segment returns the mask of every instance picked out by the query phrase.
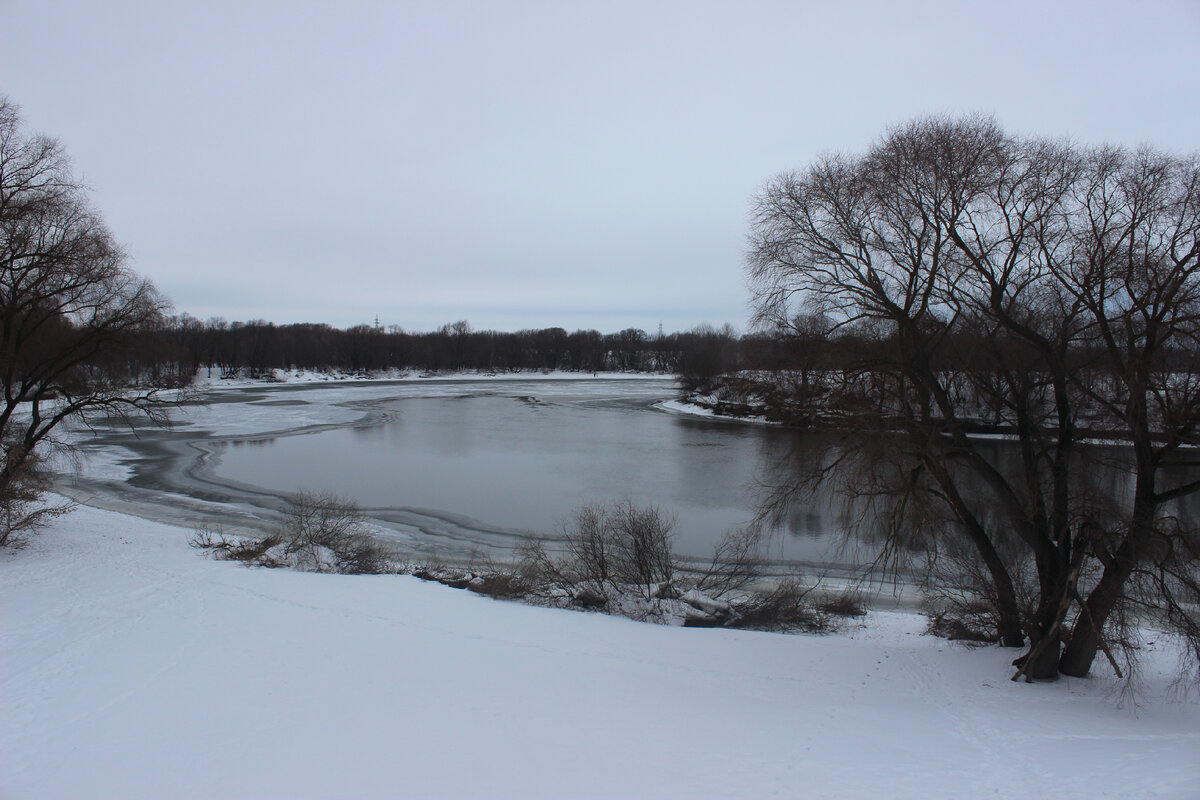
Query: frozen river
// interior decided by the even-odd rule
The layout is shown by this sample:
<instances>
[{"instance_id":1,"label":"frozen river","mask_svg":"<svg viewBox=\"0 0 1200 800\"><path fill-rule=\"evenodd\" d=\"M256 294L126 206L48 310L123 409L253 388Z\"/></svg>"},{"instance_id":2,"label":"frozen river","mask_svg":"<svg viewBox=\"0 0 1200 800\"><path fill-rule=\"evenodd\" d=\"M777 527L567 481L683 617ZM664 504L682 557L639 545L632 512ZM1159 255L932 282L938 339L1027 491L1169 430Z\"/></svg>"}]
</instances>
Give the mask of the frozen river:
<instances>
[{"instance_id":1,"label":"frozen river","mask_svg":"<svg viewBox=\"0 0 1200 800\"><path fill-rule=\"evenodd\" d=\"M503 558L526 537L556 539L579 505L624 500L655 506L677 519L675 549L683 556L704 561L722 534L751 520L764 468L795 443L799 434L770 426L726 422L673 413L659 405L676 394L674 380L658 378L583 379L499 378L252 386L205 390L204 403L181 408L171 429L100 429L84 438L78 472L60 479L60 488L87 502L188 525L215 524L229 530L269 528L289 494L302 490L330 491L355 500L366 510L376 535L417 558L456 561L479 555ZM771 539L770 554L775 560L829 563L856 559L838 551L840 523L825 503L797 510Z\"/></svg>"}]
</instances>

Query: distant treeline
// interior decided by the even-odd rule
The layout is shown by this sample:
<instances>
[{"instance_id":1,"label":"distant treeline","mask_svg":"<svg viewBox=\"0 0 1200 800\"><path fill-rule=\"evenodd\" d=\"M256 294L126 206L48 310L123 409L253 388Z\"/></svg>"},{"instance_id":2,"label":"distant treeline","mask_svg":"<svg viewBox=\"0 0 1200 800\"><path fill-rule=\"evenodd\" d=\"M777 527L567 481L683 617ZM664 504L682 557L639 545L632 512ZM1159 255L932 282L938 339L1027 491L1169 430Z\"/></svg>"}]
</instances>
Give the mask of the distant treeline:
<instances>
[{"instance_id":1,"label":"distant treeline","mask_svg":"<svg viewBox=\"0 0 1200 800\"><path fill-rule=\"evenodd\" d=\"M308 323L277 325L266 321L228 322L220 318L202 321L185 314L167 319L155 327L133 332L100 363L95 358L90 363L120 380L185 383L200 369L208 369L217 377L238 374L264 375L277 368L370 373L391 370L430 372L476 371L495 372L546 371L667 373L677 375L685 392L707 393L719 386L729 387L733 374L784 372L806 375L827 371L871 373L874 362L897 345L893 337L864 325L833 328L815 321L784 332L741 335L728 324L719 329L704 325L689 331L653 335L635 327L606 335L592 329L568 332L560 327L509 332L473 330L465 320L448 324L432 332L409 332L399 328L362 325L341 329L326 324ZM987 370L985 365L971 363L970 353L982 351L963 340L955 350L964 357L945 360L942 368L950 370ZM1200 372L1200 354L1180 351L1168 355L1174 370ZM1082 349L1076 355L1082 365L1090 360Z\"/></svg>"},{"instance_id":2,"label":"distant treeline","mask_svg":"<svg viewBox=\"0 0 1200 800\"><path fill-rule=\"evenodd\" d=\"M190 376L202 368L223 375L238 373L265 374L274 369L336 370L358 372L409 370L428 372L473 371L503 372L561 370L585 372L652 372L709 377L742 366L744 351L756 341L769 348L766 337L742 337L728 325L718 329L703 325L691 331L652 335L636 327L605 335L593 329L568 332L560 327L510 332L473 330L466 320L448 324L432 332L411 332L395 327L362 325L341 329L325 324L306 323L277 325L266 321L228 322L222 319L199 320L186 314L168 319L159 330L144 332L130 371L161 378Z\"/></svg>"},{"instance_id":3,"label":"distant treeline","mask_svg":"<svg viewBox=\"0 0 1200 800\"><path fill-rule=\"evenodd\" d=\"M667 373L677 375L685 392L709 393L720 387L746 394L745 380L760 384L753 393L763 396L778 394L779 387L769 391L761 382L778 383L778 379L750 373L776 373L788 382L827 372L872 374L879 359L898 346L893 336L865 325L832 326L815 319L786 331L741 335L729 325L654 335L633 327L612 334L586 329L569 333L560 327L511 332L474 330L463 320L430 332L412 332L390 327L359 325L345 329L314 323L277 325L261 320L231 323L222 319L201 320L183 314L146 329L128 332L106 357L90 359L91 366L124 381L150 380L154 383L185 383L202 368L219 377L236 374L269 374L274 368L369 373L393 370L427 372L517 372L538 371ZM983 352L962 333L955 333L957 357L938 356L939 367L951 371L988 371L989 366L974 362L970 354ZM1200 373L1200 354L1180 349L1165 356L1173 372ZM1092 360L1086 348L1073 348L1069 359L1084 369ZM780 401L792 405L794 397L780 397Z\"/></svg>"}]
</instances>

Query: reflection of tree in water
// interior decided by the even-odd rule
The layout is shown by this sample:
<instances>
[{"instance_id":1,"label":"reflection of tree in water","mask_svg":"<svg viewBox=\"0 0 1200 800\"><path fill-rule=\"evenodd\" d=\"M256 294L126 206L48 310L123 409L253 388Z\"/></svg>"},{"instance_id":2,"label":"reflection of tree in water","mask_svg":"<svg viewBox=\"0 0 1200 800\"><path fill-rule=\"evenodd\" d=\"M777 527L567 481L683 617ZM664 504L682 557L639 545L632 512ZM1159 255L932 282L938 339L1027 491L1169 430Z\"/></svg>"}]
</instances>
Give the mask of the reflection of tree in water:
<instances>
[{"instance_id":1,"label":"reflection of tree in water","mask_svg":"<svg viewBox=\"0 0 1200 800\"><path fill-rule=\"evenodd\" d=\"M277 437L267 437L265 438L254 438L229 440L227 443L236 448L262 448L270 445L277 441Z\"/></svg>"},{"instance_id":2,"label":"reflection of tree in water","mask_svg":"<svg viewBox=\"0 0 1200 800\"><path fill-rule=\"evenodd\" d=\"M789 509L787 514L786 529L789 534L798 537L810 537L814 538L822 536L829 532L829 521L826 520L810 506L801 507L795 506Z\"/></svg>"},{"instance_id":3,"label":"reflection of tree in water","mask_svg":"<svg viewBox=\"0 0 1200 800\"><path fill-rule=\"evenodd\" d=\"M957 520L950 512L932 476L926 474L917 457L907 451L904 436L875 433L816 431L789 431L787 435L764 439L757 493L758 515L755 521L766 530L783 531L795 537L839 536L849 544L867 545L879 549L881 566L916 567L944 554L957 559L975 558L970 543L956 533ZM1083 468L1072 469L1072 501L1078 519L1094 518L1125 525L1134 487L1132 454L1128 447L1099 444L1079 447L1074 457ZM961 463L947 464L961 493L968 498L981 523L995 535L997 547L1015 562L1028 558L1012 529L1008 512L978 474ZM1021 450L1013 441L980 442L980 453L1015 486L1025 474ZM1164 470L1163 490L1196 479L1200 466L1200 457ZM1170 515L1182 520L1200 519L1200 495L1189 495L1168 505Z\"/></svg>"},{"instance_id":4,"label":"reflection of tree in water","mask_svg":"<svg viewBox=\"0 0 1200 800\"><path fill-rule=\"evenodd\" d=\"M848 537L853 531L854 510L847 507L836 480L814 480L813 476L823 472L822 465L839 459L840 436L825 432L781 431L779 436L763 437L759 462L763 465L756 486L758 514L755 522L766 530L784 532L798 538Z\"/></svg>"}]
</instances>

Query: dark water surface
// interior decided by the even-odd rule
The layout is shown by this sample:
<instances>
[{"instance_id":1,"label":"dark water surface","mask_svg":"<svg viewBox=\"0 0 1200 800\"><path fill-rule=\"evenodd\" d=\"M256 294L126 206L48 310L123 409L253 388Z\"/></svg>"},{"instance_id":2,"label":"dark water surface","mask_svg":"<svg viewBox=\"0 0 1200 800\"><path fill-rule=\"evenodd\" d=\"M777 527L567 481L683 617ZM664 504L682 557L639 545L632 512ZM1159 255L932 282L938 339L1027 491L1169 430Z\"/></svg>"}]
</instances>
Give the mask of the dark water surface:
<instances>
[{"instance_id":1,"label":"dark water surface","mask_svg":"<svg viewBox=\"0 0 1200 800\"><path fill-rule=\"evenodd\" d=\"M283 492L320 487L355 499L366 508L421 511L476 530L539 535L557 534L581 504L629 499L638 504L654 505L677 519L676 549L685 556L704 557L727 530L746 524L753 517L757 478L764 462L789 434L769 426L710 421L664 411L654 406L674 393L670 383L633 387L592 384L489 385L456 397L380 399L371 406L378 416L373 424L277 438L258 448L227 444L218 450L213 478ZM782 558L820 559L827 544L818 514L808 530L777 538L773 552Z\"/></svg>"},{"instance_id":2,"label":"dark water surface","mask_svg":"<svg viewBox=\"0 0 1200 800\"><path fill-rule=\"evenodd\" d=\"M261 531L276 525L288 496L302 490L331 492L356 501L366 512L374 535L417 560L467 561L483 556L504 560L529 537L545 539L553 549L576 510L584 504L625 501L654 506L676 519L675 551L686 559L706 562L722 535L753 520L761 495L760 484L786 481L806 459L819 458L831 441L822 434L673 413L660 405L675 395L675 381L660 378L555 380L518 378L287 385L208 390L202 404L179 410L175 427L77 431L87 458L82 471L64 470L57 488L85 502L183 525ZM775 562L802 562L835 572L869 563L876 552L868 545L845 545L842 498L829 491L794 504L769 538L768 556ZM1095 468L1086 473L1092 492L1119 499L1129 494L1128 452L1120 446L1097 446ZM1162 477L1166 487L1200 477L1196 453L1189 450ZM993 462L1004 468L1020 456L1009 442L984 442ZM1179 503L1173 512L1192 519L1200 512L1200 495ZM964 490L985 500L988 492L964 479Z\"/></svg>"},{"instance_id":3,"label":"dark water surface","mask_svg":"<svg viewBox=\"0 0 1200 800\"><path fill-rule=\"evenodd\" d=\"M377 533L416 555L459 558L472 551L502 557L527 536L554 538L580 505L625 500L656 506L677 519L675 549L683 556L704 560L724 533L752 520L762 470L800 435L772 426L711 420L665 411L657 405L676 394L673 380L494 380L486 381L433 381L272 387L214 392L209 406L174 431L106 432L98 442L123 445L138 456L127 463L133 474L120 486L108 485L109 492L129 503L150 502L178 507L177 520L200 514L234 525L263 526L273 519L287 494L302 490L330 491L355 500L368 511ZM817 501L793 514L771 540L770 553L775 560L819 562L855 561L858 557L838 551L840 523L825 501ZM84 482L90 489L101 492L103 481Z\"/></svg>"}]
</instances>

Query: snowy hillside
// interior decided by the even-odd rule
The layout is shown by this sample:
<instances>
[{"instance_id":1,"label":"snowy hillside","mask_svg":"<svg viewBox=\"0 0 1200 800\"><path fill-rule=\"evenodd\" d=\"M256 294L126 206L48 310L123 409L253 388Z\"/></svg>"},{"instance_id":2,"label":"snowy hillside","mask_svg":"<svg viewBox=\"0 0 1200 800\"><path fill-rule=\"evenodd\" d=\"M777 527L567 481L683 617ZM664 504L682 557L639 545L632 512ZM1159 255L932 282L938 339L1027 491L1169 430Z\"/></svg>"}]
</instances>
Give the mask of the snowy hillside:
<instances>
[{"instance_id":1,"label":"snowy hillside","mask_svg":"<svg viewBox=\"0 0 1200 800\"><path fill-rule=\"evenodd\" d=\"M1139 709L1119 708L1108 677L1034 685L1009 683L1011 651L967 648L921 635L921 617L872 613L864 629L823 637L658 627L610 617L502 603L406 577L313 575L209 561L186 545L189 531L82 507L20 550L0 551L0 792L4 798L360 797L621 798L798 797L948 798L952 797L1179 798L1200 796L1200 704L1169 699L1174 660L1162 641L1149 648Z\"/></svg>"}]
</instances>

